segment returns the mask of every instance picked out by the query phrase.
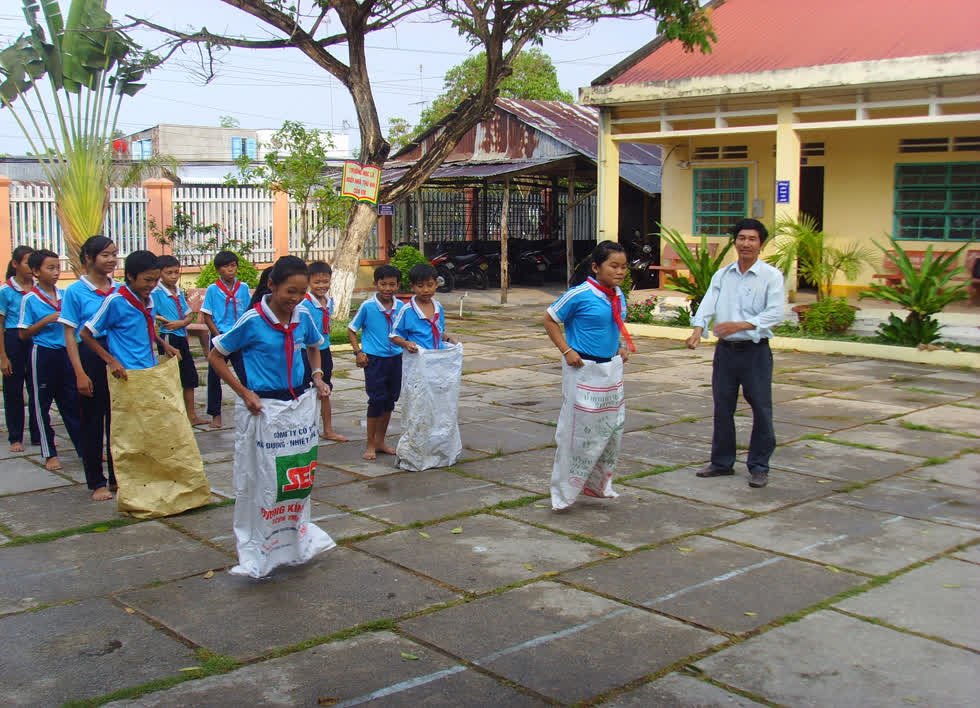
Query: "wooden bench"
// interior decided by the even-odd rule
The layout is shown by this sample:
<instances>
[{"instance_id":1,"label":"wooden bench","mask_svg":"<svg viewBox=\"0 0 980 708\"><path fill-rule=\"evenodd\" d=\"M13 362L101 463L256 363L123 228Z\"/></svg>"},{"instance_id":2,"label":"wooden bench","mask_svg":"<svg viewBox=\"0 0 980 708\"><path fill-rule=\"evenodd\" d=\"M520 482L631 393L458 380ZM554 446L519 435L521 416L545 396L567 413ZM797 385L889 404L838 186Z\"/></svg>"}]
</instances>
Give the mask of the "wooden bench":
<instances>
[{"instance_id":1,"label":"wooden bench","mask_svg":"<svg viewBox=\"0 0 980 708\"><path fill-rule=\"evenodd\" d=\"M650 265L648 270L660 272L658 285L662 288L668 277L677 277L680 270L687 270L687 266L672 246L668 244L664 246L661 261L659 265ZM713 257L717 251L718 243L708 243L709 254ZM701 243L687 243L686 245L692 254L696 252Z\"/></svg>"},{"instance_id":2,"label":"wooden bench","mask_svg":"<svg viewBox=\"0 0 980 708\"><path fill-rule=\"evenodd\" d=\"M904 278L893 259L896 251L888 251L887 256L883 261L882 272L873 274L871 278L884 280L886 285L894 286L900 284ZM918 270L921 270L926 251L904 251L911 265ZM952 278L953 282L961 282L970 278L969 273L972 266L971 254L978 254L980 251L969 251L966 256L967 272ZM933 251L933 259L943 256L947 252L939 251ZM950 271L958 266L954 263L949 266ZM973 260L978 256L972 255Z\"/></svg>"}]
</instances>

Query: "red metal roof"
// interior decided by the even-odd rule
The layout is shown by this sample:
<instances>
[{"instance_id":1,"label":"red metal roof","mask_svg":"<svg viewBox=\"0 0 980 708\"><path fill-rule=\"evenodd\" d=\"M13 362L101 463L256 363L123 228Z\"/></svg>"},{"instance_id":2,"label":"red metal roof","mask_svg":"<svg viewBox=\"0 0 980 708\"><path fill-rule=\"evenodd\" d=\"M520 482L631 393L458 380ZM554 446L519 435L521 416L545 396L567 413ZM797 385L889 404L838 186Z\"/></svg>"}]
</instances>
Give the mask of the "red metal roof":
<instances>
[{"instance_id":1,"label":"red metal roof","mask_svg":"<svg viewBox=\"0 0 980 708\"><path fill-rule=\"evenodd\" d=\"M632 57L635 61L615 78L601 77L596 83L624 84L765 71L862 61L980 50L980 2L976 0L728 0L710 11L711 21L718 39L710 55L685 51L678 40L650 47L646 56Z\"/></svg>"}]
</instances>

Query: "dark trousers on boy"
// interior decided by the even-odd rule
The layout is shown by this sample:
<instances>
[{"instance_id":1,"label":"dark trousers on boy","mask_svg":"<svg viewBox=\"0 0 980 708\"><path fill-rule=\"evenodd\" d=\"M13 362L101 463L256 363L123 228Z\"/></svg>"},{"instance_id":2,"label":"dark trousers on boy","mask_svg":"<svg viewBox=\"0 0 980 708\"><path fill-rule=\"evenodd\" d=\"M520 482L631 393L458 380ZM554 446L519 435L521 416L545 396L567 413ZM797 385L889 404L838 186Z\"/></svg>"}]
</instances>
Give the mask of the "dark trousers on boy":
<instances>
[{"instance_id":1,"label":"dark trousers on boy","mask_svg":"<svg viewBox=\"0 0 980 708\"><path fill-rule=\"evenodd\" d=\"M29 384L27 375L28 369L28 361L31 343L19 339L19 329L5 330L5 350L12 369L12 375L3 375L3 399L8 429L8 439L10 444L23 443L25 400L24 396L25 384L27 384L28 418L29 432L31 444L36 445L40 443L39 427L33 404L33 391Z\"/></svg>"},{"instance_id":2,"label":"dark trousers on boy","mask_svg":"<svg viewBox=\"0 0 980 708\"><path fill-rule=\"evenodd\" d=\"M172 333L166 333L163 337L166 341L178 351L180 355L179 364L178 364L182 389L195 388L199 387L199 377L189 345L187 337ZM163 347L158 344L158 351L161 356L165 353Z\"/></svg>"},{"instance_id":3,"label":"dark trousers on boy","mask_svg":"<svg viewBox=\"0 0 980 708\"><path fill-rule=\"evenodd\" d=\"M58 455L54 437L54 432L50 419L50 408L52 401L56 403L67 432L79 456L82 456L80 426L78 414L78 399L74 372L65 348L52 349L34 344L31 350L30 368L35 410L41 429L41 449L44 459Z\"/></svg>"},{"instance_id":4,"label":"dark trousers on boy","mask_svg":"<svg viewBox=\"0 0 980 708\"><path fill-rule=\"evenodd\" d=\"M213 417L221 414L222 398L221 379L210 365L208 368L207 390L207 414ZM225 361L230 363L237 377L243 384L247 386L247 382L244 365L241 352L234 352L230 356L225 358ZM209 342L209 347L213 349L213 344Z\"/></svg>"},{"instance_id":5,"label":"dark trousers on boy","mask_svg":"<svg viewBox=\"0 0 980 708\"><path fill-rule=\"evenodd\" d=\"M367 418L377 418L393 410L400 394L402 378L402 358L400 354L392 357L384 357L367 355L368 361L365 371L365 388L368 399Z\"/></svg>"},{"instance_id":6,"label":"dark trousers on boy","mask_svg":"<svg viewBox=\"0 0 980 708\"><path fill-rule=\"evenodd\" d=\"M93 491L102 487L116 484L111 451L108 442L111 419L110 399L108 390L107 369L105 362L81 341L78 345L80 361L85 372L92 381L93 389L93 397L79 395L82 462L88 488ZM108 481L103 470L103 450L106 454L108 473ZM100 343L106 348L105 340L101 338Z\"/></svg>"}]
</instances>

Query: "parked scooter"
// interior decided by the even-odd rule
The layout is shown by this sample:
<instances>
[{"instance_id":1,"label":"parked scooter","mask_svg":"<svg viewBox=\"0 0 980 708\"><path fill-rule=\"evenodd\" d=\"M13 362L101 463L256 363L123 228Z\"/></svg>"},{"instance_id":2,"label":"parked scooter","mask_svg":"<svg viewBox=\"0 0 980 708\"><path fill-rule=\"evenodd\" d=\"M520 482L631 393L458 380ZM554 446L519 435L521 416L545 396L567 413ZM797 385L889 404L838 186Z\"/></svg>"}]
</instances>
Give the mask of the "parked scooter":
<instances>
[{"instance_id":1,"label":"parked scooter","mask_svg":"<svg viewBox=\"0 0 980 708\"><path fill-rule=\"evenodd\" d=\"M524 252L518 259L521 277L529 283L542 283L545 279L556 280L564 280L566 272L566 245L564 241L557 240L550 242L541 248Z\"/></svg>"},{"instance_id":2,"label":"parked scooter","mask_svg":"<svg viewBox=\"0 0 980 708\"><path fill-rule=\"evenodd\" d=\"M654 248L649 236L642 240L634 243L635 249L634 257L629 262L629 268L633 286L638 289L642 289L654 287L655 275L650 271L650 267L653 263L654 255Z\"/></svg>"},{"instance_id":3,"label":"parked scooter","mask_svg":"<svg viewBox=\"0 0 980 708\"><path fill-rule=\"evenodd\" d=\"M438 292L445 293L452 291L456 287L470 285L476 289L483 290L487 288L489 283L488 271L491 266L490 261L485 255L478 253L452 254L448 252L443 252L432 259L431 264L436 267L437 278L441 281L437 288Z\"/></svg>"}]
</instances>

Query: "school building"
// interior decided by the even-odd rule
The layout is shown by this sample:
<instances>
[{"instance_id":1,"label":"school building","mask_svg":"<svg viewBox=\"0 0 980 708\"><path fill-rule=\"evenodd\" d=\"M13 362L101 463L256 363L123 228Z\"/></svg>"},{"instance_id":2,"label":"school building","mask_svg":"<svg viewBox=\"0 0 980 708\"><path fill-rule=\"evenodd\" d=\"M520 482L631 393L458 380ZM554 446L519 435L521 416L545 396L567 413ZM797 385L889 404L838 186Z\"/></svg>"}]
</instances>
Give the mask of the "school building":
<instances>
[{"instance_id":1,"label":"school building","mask_svg":"<svg viewBox=\"0 0 980 708\"><path fill-rule=\"evenodd\" d=\"M779 0L724 0L707 6L717 40L710 55L685 51L679 42L657 38L580 90L580 102L600 109L598 205L598 239L618 238L618 165L622 143L652 143L662 147L662 224L693 238L705 233L718 241L737 219L750 215L771 226L779 215L795 218L802 211L814 217L833 242L887 243L886 233L895 235L905 250L953 250L980 235L980 5L974 0ZM856 282L836 281L834 294L859 293L882 267L865 268Z\"/></svg>"}]
</instances>

